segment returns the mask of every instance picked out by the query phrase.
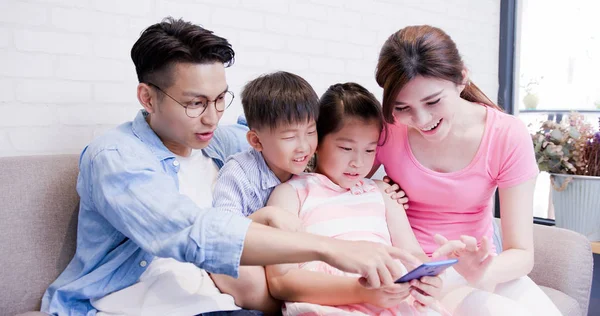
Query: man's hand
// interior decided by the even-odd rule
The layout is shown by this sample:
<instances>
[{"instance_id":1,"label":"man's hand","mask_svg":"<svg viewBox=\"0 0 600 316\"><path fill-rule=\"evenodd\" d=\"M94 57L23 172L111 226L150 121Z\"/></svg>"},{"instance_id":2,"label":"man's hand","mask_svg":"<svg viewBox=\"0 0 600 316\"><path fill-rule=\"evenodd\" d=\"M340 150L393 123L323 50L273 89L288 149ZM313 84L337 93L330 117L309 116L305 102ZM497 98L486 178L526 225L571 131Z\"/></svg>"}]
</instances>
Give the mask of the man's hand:
<instances>
[{"instance_id":1,"label":"man's hand","mask_svg":"<svg viewBox=\"0 0 600 316\"><path fill-rule=\"evenodd\" d=\"M272 206L268 206L260 209L250 216L249 216L253 221L269 226L287 231L298 232L304 231L304 228L300 219L294 214L287 210Z\"/></svg>"},{"instance_id":2,"label":"man's hand","mask_svg":"<svg viewBox=\"0 0 600 316\"><path fill-rule=\"evenodd\" d=\"M348 241L332 239L325 244L325 250L321 260L341 270L362 275L361 284L370 288L378 288L383 285L393 285L395 281L402 275L403 271L399 263L393 259L399 259L407 266L418 266L422 262L409 253L398 248L371 242L361 241Z\"/></svg>"},{"instance_id":3,"label":"man's hand","mask_svg":"<svg viewBox=\"0 0 600 316\"><path fill-rule=\"evenodd\" d=\"M491 251L491 243L487 237L483 237L481 241L481 246L477 246L477 241L474 237L462 235L461 237L461 241L466 246L462 249L458 249L449 253L447 256L450 258L457 258L459 261L454 267L456 271L460 274L473 286L479 288L486 289L484 282L486 273L496 254ZM438 250L440 249L449 243L443 235L435 234L434 239L438 245L443 245ZM437 251L432 254L433 258L440 256Z\"/></svg>"},{"instance_id":4,"label":"man's hand","mask_svg":"<svg viewBox=\"0 0 600 316\"><path fill-rule=\"evenodd\" d=\"M398 284L386 285L380 287L376 289L362 288L360 294L364 303L367 303L378 307L385 308L390 308L398 305L410 295L411 286L407 283Z\"/></svg>"},{"instance_id":5,"label":"man's hand","mask_svg":"<svg viewBox=\"0 0 600 316\"><path fill-rule=\"evenodd\" d=\"M393 200L396 200L398 204L403 205L404 209L408 209L408 203L409 199L408 198L403 190L401 190L400 186L392 180L386 175L383 179L384 182L390 184L390 186L389 187L385 189L385 193L389 194Z\"/></svg>"}]
</instances>

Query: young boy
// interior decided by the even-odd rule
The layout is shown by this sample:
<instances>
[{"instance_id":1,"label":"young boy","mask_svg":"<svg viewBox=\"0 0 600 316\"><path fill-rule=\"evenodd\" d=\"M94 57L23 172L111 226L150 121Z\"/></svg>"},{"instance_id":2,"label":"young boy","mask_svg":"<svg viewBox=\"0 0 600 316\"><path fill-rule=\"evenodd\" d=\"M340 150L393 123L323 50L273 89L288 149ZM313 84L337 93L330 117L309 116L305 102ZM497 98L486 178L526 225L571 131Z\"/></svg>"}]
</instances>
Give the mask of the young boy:
<instances>
[{"instance_id":1,"label":"young boy","mask_svg":"<svg viewBox=\"0 0 600 316\"><path fill-rule=\"evenodd\" d=\"M213 204L215 208L240 214L260 223L288 230L299 230L299 220L283 210L265 206L271 193L276 186L290 179L292 175L302 173L316 150L317 142L316 121L319 109L318 96L307 81L294 74L282 71L260 76L246 84L240 96L249 129L247 139L251 147L248 151L242 152L231 157L219 172L213 195ZM242 267L238 280L225 275L211 275L220 290L233 296L237 305L249 309L260 310L264 312L278 312L281 304L269 295L265 276L264 267Z\"/></svg>"}]
</instances>

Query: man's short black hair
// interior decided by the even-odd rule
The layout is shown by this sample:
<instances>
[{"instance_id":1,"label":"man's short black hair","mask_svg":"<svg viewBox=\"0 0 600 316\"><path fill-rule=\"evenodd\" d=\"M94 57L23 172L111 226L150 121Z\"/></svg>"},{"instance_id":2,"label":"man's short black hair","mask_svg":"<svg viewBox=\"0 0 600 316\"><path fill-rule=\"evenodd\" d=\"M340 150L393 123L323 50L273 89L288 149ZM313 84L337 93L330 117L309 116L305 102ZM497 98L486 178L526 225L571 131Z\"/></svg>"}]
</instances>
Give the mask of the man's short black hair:
<instances>
[{"instance_id":1,"label":"man's short black hair","mask_svg":"<svg viewBox=\"0 0 600 316\"><path fill-rule=\"evenodd\" d=\"M262 75L246 84L241 94L241 100L248 125L252 129L260 129L266 127L274 129L281 125L307 122L312 119L317 120L319 111L319 100L316 93L307 81L297 75L288 72L280 71L278 72Z\"/></svg>"},{"instance_id":2,"label":"man's short black hair","mask_svg":"<svg viewBox=\"0 0 600 316\"><path fill-rule=\"evenodd\" d=\"M144 30L139 38L133 46L131 52L131 57L136 68L139 83L152 83L163 88L168 88L173 84L172 67L177 63L190 63L201 64L217 62L223 63L227 68L234 63L234 52L230 44L227 40L200 26L178 19L167 17L161 22L153 25Z\"/></svg>"}]
</instances>

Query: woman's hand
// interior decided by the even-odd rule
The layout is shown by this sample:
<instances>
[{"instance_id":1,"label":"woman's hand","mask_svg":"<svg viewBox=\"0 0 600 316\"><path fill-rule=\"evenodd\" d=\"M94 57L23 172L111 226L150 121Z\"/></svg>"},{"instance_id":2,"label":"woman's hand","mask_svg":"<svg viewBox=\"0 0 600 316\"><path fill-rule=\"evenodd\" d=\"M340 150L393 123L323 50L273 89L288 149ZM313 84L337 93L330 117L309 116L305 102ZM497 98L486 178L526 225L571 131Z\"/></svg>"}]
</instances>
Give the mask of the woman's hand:
<instances>
[{"instance_id":1,"label":"woman's hand","mask_svg":"<svg viewBox=\"0 0 600 316\"><path fill-rule=\"evenodd\" d=\"M491 243L488 238L484 236L481 240L481 245L477 246L477 241L474 237L464 235L460 237L465 246L463 249L457 249L446 255L450 258L457 258L459 261L454 267L456 271L460 274L472 285L478 288L489 290L485 284L486 277L486 273L496 254L491 251ZM438 234L437 234L433 237L437 244L441 246L438 250L450 242L443 236ZM442 255L436 250L431 257L435 258Z\"/></svg>"},{"instance_id":2,"label":"woman's hand","mask_svg":"<svg viewBox=\"0 0 600 316\"><path fill-rule=\"evenodd\" d=\"M383 182L387 183L391 186L385 189L385 193L389 194L391 198L404 207L404 209L408 209L408 202L409 200L405 193L400 187L398 184L393 182L387 175L383 177Z\"/></svg>"}]
</instances>

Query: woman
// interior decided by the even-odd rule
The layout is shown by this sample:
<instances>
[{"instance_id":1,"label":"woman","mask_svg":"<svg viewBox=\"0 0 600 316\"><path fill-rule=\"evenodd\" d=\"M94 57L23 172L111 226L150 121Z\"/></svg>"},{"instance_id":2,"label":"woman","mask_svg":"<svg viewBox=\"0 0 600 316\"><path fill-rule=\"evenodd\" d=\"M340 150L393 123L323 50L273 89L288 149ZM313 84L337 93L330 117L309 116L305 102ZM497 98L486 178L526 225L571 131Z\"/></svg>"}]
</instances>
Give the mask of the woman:
<instances>
[{"instance_id":1,"label":"woman","mask_svg":"<svg viewBox=\"0 0 600 316\"><path fill-rule=\"evenodd\" d=\"M513 116L506 114L472 83L454 42L440 29L429 26L409 26L391 35L381 49L376 75L377 82L383 89L383 111L388 126L382 135L374 170L383 164L388 176L400 185L410 198L407 215L416 236L424 251L431 255L439 243L449 239L462 239L467 245L466 251L453 254L461 259L455 270L460 274L450 272L445 282L448 287L468 284L494 293L488 293L463 287L451 293L447 302L467 302L484 297L505 307L511 305L538 315L561 315L553 303L527 276L533 266L532 214L534 185L538 171L530 136L524 124ZM493 235L493 197L497 188L499 192L502 221L503 251L497 256L490 242ZM456 312L460 310L461 303L445 307Z\"/></svg>"}]
</instances>

